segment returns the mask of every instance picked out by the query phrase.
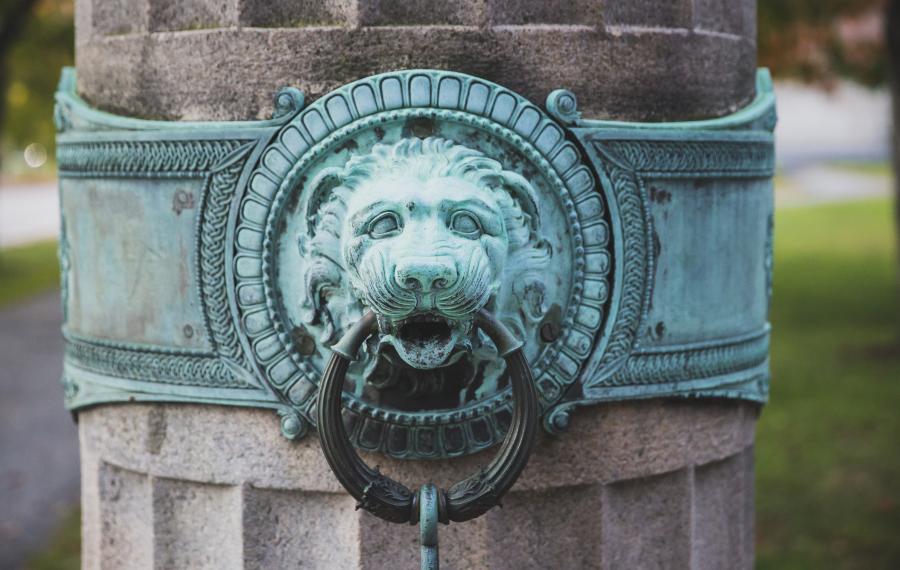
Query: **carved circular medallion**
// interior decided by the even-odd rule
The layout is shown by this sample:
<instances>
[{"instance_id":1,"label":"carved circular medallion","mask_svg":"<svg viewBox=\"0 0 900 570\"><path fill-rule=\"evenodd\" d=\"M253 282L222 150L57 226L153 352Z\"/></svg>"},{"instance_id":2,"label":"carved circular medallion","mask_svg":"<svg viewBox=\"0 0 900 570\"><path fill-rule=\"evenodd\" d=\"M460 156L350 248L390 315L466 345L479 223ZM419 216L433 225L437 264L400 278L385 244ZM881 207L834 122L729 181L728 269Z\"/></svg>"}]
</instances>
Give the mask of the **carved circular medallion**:
<instances>
[{"instance_id":1,"label":"carved circular medallion","mask_svg":"<svg viewBox=\"0 0 900 570\"><path fill-rule=\"evenodd\" d=\"M266 383L287 406L282 428L289 436L302 431L298 421L314 422L315 391L332 346L368 307L378 314L380 333L369 340L348 373L344 396L346 428L355 445L399 457L442 457L476 452L504 438L511 417L509 378L492 342L471 325L475 311L487 307L523 341L543 405L557 402L577 378L596 341L608 296L612 249L604 199L576 146L566 140L563 129L534 105L502 87L466 75L434 71L408 71L375 76L341 87L297 114L264 149L240 199L234 219L233 281L242 342Z\"/></svg>"}]
</instances>

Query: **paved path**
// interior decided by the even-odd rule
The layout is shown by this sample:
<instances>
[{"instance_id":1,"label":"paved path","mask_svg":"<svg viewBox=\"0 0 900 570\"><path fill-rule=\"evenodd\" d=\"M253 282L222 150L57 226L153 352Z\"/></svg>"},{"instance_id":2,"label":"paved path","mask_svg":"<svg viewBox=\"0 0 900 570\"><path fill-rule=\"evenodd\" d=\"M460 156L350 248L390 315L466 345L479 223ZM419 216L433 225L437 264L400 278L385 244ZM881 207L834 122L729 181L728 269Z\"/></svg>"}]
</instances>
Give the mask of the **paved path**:
<instances>
[{"instance_id":1,"label":"paved path","mask_svg":"<svg viewBox=\"0 0 900 570\"><path fill-rule=\"evenodd\" d=\"M830 92L789 81L778 81L775 86L778 121L776 129L776 160L781 168L789 171L798 166L838 160L875 161L886 161L890 154L891 105L889 93L886 89L871 89L846 81L838 82Z\"/></svg>"},{"instance_id":2,"label":"paved path","mask_svg":"<svg viewBox=\"0 0 900 570\"><path fill-rule=\"evenodd\" d=\"M825 165L809 165L796 168L789 172L778 175L776 182L775 202L777 208L805 206L831 202L841 202L890 196L893 191L893 178L885 174L871 174L850 169Z\"/></svg>"},{"instance_id":3,"label":"paved path","mask_svg":"<svg viewBox=\"0 0 900 570\"><path fill-rule=\"evenodd\" d=\"M37 297L13 307L0 310L0 569L18 568L29 552L41 548L58 523L61 515L78 504L80 480L78 454L77 428L68 412L63 408L62 388L59 382L62 366L61 315L58 292Z\"/></svg>"}]
</instances>

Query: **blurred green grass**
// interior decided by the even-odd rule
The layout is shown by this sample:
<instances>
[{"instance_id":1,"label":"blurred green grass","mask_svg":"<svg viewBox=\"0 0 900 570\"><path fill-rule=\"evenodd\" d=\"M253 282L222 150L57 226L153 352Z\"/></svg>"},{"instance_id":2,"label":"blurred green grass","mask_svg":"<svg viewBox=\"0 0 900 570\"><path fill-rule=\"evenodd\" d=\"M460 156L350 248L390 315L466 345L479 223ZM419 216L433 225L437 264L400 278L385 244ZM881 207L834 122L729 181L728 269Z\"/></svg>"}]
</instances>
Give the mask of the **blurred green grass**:
<instances>
[{"instance_id":1,"label":"blurred green grass","mask_svg":"<svg viewBox=\"0 0 900 570\"><path fill-rule=\"evenodd\" d=\"M829 166L843 170L849 171L855 174L877 177L888 177L892 175L892 166L890 162L886 160L874 161L862 161L844 160L842 161L834 161L827 164Z\"/></svg>"},{"instance_id":2,"label":"blurred green grass","mask_svg":"<svg viewBox=\"0 0 900 570\"><path fill-rule=\"evenodd\" d=\"M876 200L778 211L776 218L771 400L762 413L757 438L757 566L762 569L826 568L833 569L900 568L900 326L897 283L897 263L890 201Z\"/></svg>"},{"instance_id":3,"label":"blurred green grass","mask_svg":"<svg viewBox=\"0 0 900 570\"><path fill-rule=\"evenodd\" d=\"M35 294L51 290L59 285L59 269L57 257L57 247L56 240L40 242L23 246L0 249L0 308Z\"/></svg>"}]
</instances>

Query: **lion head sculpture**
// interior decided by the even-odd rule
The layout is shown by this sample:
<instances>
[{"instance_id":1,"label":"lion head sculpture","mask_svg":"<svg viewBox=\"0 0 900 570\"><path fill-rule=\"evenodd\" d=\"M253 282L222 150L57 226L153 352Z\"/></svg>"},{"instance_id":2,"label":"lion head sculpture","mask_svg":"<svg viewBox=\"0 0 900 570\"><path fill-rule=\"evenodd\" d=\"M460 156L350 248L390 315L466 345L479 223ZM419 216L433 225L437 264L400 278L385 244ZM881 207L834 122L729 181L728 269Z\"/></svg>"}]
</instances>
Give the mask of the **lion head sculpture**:
<instances>
[{"instance_id":1,"label":"lion head sculpture","mask_svg":"<svg viewBox=\"0 0 900 570\"><path fill-rule=\"evenodd\" d=\"M440 137L407 138L393 144L375 144L369 153L353 156L343 167L325 168L307 185L307 231L300 239L300 251L304 258L305 322L321 326L323 343L333 343L366 306L376 313L381 334L370 350L369 373L378 367L377 360L386 354L393 366L403 364L421 373L451 365L463 357L473 360L468 369L484 375L487 360L493 360L487 338L474 333L474 315L485 306L521 336L544 316L544 272L552 250L539 234L540 218L534 190L528 180L479 151Z\"/></svg>"}]
</instances>

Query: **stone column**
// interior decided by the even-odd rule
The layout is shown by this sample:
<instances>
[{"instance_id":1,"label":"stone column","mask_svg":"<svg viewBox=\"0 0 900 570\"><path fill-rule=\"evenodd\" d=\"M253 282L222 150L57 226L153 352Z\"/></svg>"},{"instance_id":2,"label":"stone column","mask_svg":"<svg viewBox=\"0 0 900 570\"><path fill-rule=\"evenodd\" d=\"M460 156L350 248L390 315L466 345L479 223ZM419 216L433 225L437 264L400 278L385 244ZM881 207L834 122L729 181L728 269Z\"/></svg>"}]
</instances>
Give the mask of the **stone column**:
<instances>
[{"instance_id":1,"label":"stone column","mask_svg":"<svg viewBox=\"0 0 900 570\"><path fill-rule=\"evenodd\" d=\"M169 119L230 120L260 118L270 114L271 93L288 84L301 88L310 100L348 81L394 68L437 67L489 78L540 103L556 87L576 91L585 117L633 120L673 120L723 115L747 103L754 96L755 4L753 0L651 0L629 1L446 0L442 2L378 0L185 0L77 0L77 60L80 94L94 105L126 115ZM417 529L386 523L358 510L333 478L313 436L294 443L277 436L277 417L270 411L195 405L131 404L100 406L80 413L85 568L415 568L418 562ZM753 555L753 437L757 406L725 400L651 400L606 404L576 411L571 432L559 437L541 436L525 474L500 508L472 522L441 528L441 559L447 568L752 568ZM417 463L366 458L412 487L432 478L437 484L458 480L488 458L476 456L456 460Z\"/></svg>"}]
</instances>

